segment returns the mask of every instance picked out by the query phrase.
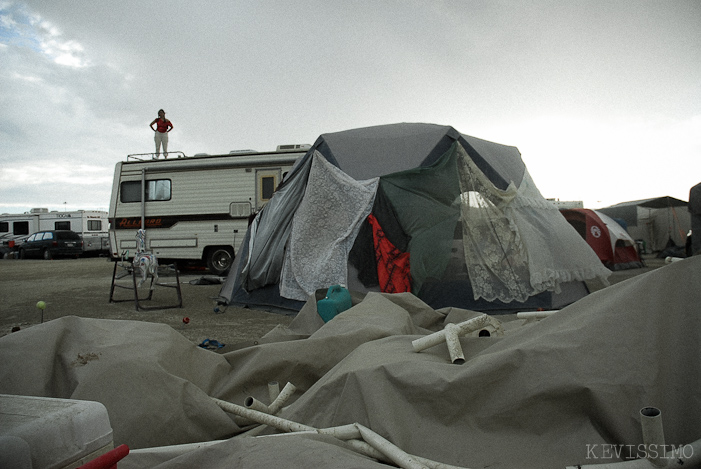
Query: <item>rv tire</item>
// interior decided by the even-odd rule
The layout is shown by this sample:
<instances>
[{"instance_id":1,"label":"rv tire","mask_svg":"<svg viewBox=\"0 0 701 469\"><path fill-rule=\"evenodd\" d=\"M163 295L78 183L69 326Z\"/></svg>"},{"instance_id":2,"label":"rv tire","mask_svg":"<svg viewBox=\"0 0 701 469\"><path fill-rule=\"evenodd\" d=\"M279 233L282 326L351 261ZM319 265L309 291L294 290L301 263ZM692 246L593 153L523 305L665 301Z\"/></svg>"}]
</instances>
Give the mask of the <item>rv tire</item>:
<instances>
[{"instance_id":1,"label":"rv tire","mask_svg":"<svg viewBox=\"0 0 701 469\"><path fill-rule=\"evenodd\" d=\"M209 250L206 260L207 260L207 266L211 273L218 276L226 274L232 266L234 258L233 248L227 247L214 247Z\"/></svg>"}]
</instances>

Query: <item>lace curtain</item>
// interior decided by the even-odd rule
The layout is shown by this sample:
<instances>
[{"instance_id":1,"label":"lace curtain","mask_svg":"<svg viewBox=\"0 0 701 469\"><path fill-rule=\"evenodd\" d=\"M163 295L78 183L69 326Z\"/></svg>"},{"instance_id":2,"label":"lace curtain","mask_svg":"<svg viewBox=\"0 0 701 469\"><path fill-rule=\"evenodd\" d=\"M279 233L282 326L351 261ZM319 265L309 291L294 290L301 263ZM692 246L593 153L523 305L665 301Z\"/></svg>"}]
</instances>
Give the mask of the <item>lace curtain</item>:
<instances>
[{"instance_id":1,"label":"lace curtain","mask_svg":"<svg viewBox=\"0 0 701 469\"><path fill-rule=\"evenodd\" d=\"M514 199L506 208L505 214L517 226L529 256L530 282L535 292L548 291L560 292L560 284L574 281L582 281L597 278L607 285L611 272L601 262L596 254L553 204L547 201L540 193L527 171Z\"/></svg>"},{"instance_id":2,"label":"lace curtain","mask_svg":"<svg viewBox=\"0 0 701 469\"><path fill-rule=\"evenodd\" d=\"M581 281L597 277L605 281L610 272L603 266L594 253L559 212L555 206L543 198L526 170L523 180L518 189L513 182L503 191L496 188L475 165L462 147L458 146L458 169L461 189L460 204L466 265L476 300L481 297L488 301L499 300L505 302L524 301L530 296L546 291L560 292L560 284L576 280Z\"/></svg>"},{"instance_id":3,"label":"lace curtain","mask_svg":"<svg viewBox=\"0 0 701 469\"><path fill-rule=\"evenodd\" d=\"M488 301L500 300L505 302L524 301L534 293L530 285L529 258L518 229L504 213L504 209L516 196L517 189L512 182L505 191L497 189L476 166L462 146L458 146L458 169L461 192L459 203L462 223L463 244L466 266L473 290L475 300L482 298Z\"/></svg>"},{"instance_id":4,"label":"lace curtain","mask_svg":"<svg viewBox=\"0 0 701 469\"><path fill-rule=\"evenodd\" d=\"M347 285L347 265L348 255L362 223L371 211L379 179L376 178L364 181L356 181L317 153L314 156L305 193L301 203L294 216L289 240L286 250L281 274L280 293L285 298L306 301L315 290L336 284Z\"/></svg>"}]
</instances>

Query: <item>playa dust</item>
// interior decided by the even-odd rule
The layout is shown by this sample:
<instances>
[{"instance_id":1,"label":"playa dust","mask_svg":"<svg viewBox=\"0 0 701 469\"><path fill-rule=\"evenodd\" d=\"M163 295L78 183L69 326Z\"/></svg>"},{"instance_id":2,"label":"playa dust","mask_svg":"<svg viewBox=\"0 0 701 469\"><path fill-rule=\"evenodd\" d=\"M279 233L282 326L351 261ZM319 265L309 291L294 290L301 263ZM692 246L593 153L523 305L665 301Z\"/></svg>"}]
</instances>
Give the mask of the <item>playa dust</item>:
<instances>
[{"instance_id":1,"label":"playa dust","mask_svg":"<svg viewBox=\"0 0 701 469\"><path fill-rule=\"evenodd\" d=\"M279 324L286 325L293 321L291 316L244 308L227 307L221 314L213 312L222 284L201 282L202 278L210 280L219 279L202 270L184 270L179 276L182 298L182 308L175 308L137 311L133 297L133 282L130 275L117 279L117 283L131 288L116 288L113 297L117 302L109 302L115 264L106 258L83 258L79 259L29 260L0 260L0 337L18 327L22 329L65 316L73 315L78 317L155 322L169 325L191 341L199 344L208 339L227 345L221 351L228 351L253 343ZM178 303L176 288L156 286L151 301L142 301L143 306L170 306ZM161 276L159 282L174 286L177 282L174 275ZM139 288L139 298L146 298L149 293L149 280ZM38 301L44 301L46 306L42 311L37 306ZM120 266L117 271L117 276L124 271Z\"/></svg>"},{"instance_id":2,"label":"playa dust","mask_svg":"<svg viewBox=\"0 0 701 469\"><path fill-rule=\"evenodd\" d=\"M0 337L17 328L23 329L64 316L74 315L79 317L153 322L167 324L194 343L199 344L208 339L226 345L218 352L224 352L255 344L257 340L278 325L289 325L293 316L245 308L227 307L224 312L216 313L214 309L222 285L201 280L218 280L205 271L191 269L179 273L183 308L137 310L133 298L133 288L115 288L114 298L117 302L109 302L115 263L106 258L83 258L79 259L32 260L0 260ZM613 284L644 273L664 265L664 260L648 256L645 268L614 272L609 280ZM165 306L177 304L176 288L156 287L152 299L141 304L148 306ZM175 286L176 280L174 275L160 277L161 282ZM605 287L599 281L587 282L591 292ZM117 284L132 287L131 275L117 280ZM141 298L148 296L149 289L147 281L139 290ZM39 300L47 304L43 310L37 307ZM120 266L117 271L118 275L124 271Z\"/></svg>"}]
</instances>

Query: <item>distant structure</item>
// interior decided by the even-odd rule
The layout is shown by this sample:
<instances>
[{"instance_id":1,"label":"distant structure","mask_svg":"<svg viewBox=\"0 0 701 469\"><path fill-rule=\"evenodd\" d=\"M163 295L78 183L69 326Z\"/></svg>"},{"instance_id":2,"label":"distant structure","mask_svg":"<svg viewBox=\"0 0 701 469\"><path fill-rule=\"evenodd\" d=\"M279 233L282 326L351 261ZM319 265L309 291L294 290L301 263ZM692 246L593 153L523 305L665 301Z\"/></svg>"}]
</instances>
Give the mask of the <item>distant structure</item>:
<instances>
[{"instance_id":1,"label":"distant structure","mask_svg":"<svg viewBox=\"0 0 701 469\"><path fill-rule=\"evenodd\" d=\"M79 234L83 241L83 252L91 252L95 254L109 251L108 226L109 228L108 212L94 210L50 211L46 208L33 208L28 212L17 214L4 213L0 215L0 246L10 248L17 246L30 235L39 231L60 230L72 230ZM3 250L0 248L0 257Z\"/></svg>"},{"instance_id":2,"label":"distant structure","mask_svg":"<svg viewBox=\"0 0 701 469\"><path fill-rule=\"evenodd\" d=\"M642 252L659 252L670 246L685 246L687 234L691 227L690 214L686 208L687 202L668 196L625 202L599 209L598 210L615 219L625 226L629 234L637 241L643 241Z\"/></svg>"},{"instance_id":3,"label":"distant structure","mask_svg":"<svg viewBox=\"0 0 701 469\"><path fill-rule=\"evenodd\" d=\"M546 199L551 202L559 209L569 209L584 208L583 201L560 201L559 199L551 198Z\"/></svg>"}]
</instances>

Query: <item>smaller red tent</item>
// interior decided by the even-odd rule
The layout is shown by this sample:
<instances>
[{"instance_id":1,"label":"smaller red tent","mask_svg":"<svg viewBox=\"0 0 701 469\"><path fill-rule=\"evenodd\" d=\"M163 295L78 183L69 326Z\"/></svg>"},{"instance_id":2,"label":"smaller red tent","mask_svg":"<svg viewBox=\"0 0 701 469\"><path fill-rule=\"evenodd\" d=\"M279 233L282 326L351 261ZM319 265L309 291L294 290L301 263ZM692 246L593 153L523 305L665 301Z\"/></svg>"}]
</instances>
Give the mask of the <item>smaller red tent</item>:
<instances>
[{"instance_id":1,"label":"smaller red tent","mask_svg":"<svg viewBox=\"0 0 701 469\"><path fill-rule=\"evenodd\" d=\"M621 225L611 218L603 213L588 209L561 209L560 211L563 215L595 252L604 265L611 270L619 270L643 267L642 262L635 247L634 241Z\"/></svg>"}]
</instances>

